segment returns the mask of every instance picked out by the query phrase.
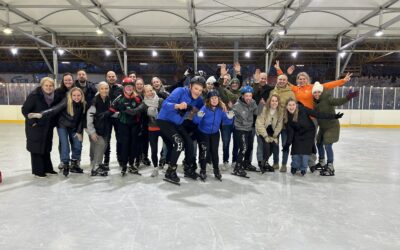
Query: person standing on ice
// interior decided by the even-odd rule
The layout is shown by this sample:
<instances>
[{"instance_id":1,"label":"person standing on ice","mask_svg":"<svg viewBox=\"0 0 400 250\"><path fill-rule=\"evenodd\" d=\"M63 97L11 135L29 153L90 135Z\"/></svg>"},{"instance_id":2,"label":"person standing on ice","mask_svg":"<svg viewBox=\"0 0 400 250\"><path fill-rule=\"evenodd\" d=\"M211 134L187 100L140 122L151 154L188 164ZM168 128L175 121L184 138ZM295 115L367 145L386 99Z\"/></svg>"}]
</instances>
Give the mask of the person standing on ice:
<instances>
[{"instance_id":1,"label":"person standing on ice","mask_svg":"<svg viewBox=\"0 0 400 250\"><path fill-rule=\"evenodd\" d=\"M177 162L181 152L185 149L185 163L184 172L185 176L193 179L197 179L197 177L194 153L193 141L190 134L196 131L190 124L192 122L185 122L189 115L193 115L193 110L199 110L204 104L201 96L202 92L205 87L205 78L200 76L196 76L192 78L188 87L179 87L174 90L163 103L157 118L157 123L160 128L162 137L167 146L168 152L171 158L166 160L170 163L165 175L165 180L175 183L179 183L180 180L176 172L177 166Z\"/></svg>"},{"instance_id":2,"label":"person standing on ice","mask_svg":"<svg viewBox=\"0 0 400 250\"><path fill-rule=\"evenodd\" d=\"M60 162L61 160L63 174L67 177L70 172L75 173L83 173L83 170L80 166L81 155L82 149L83 131L85 119L86 104L83 91L77 87L73 87L67 94L67 96L60 103L53 107L40 112L40 113L34 112L28 113L28 118L39 119L44 119L58 115L57 122L57 130L60 142Z\"/></svg>"},{"instance_id":3,"label":"person standing on ice","mask_svg":"<svg viewBox=\"0 0 400 250\"><path fill-rule=\"evenodd\" d=\"M333 176L335 172L333 164L334 158L334 154L332 144L339 140L340 129L340 125L337 119L330 120L324 119L317 119L318 124L319 128L317 136L317 146L319 158L319 163L315 166L310 167L311 173L318 169L320 170L320 174L324 176ZM333 98L330 91L324 91L324 86L317 81L314 85L312 90L314 103L314 107L315 111L323 113L331 114L335 114L335 106L340 106L346 103L356 96L358 96L358 92L349 92L345 97L341 98ZM325 166L325 151L327 158L327 163Z\"/></svg>"},{"instance_id":4,"label":"person standing on ice","mask_svg":"<svg viewBox=\"0 0 400 250\"><path fill-rule=\"evenodd\" d=\"M49 77L43 77L40 82L40 87L36 88L30 93L22 106L21 111L25 118L26 149L31 153L31 162L32 174L36 177L41 178L45 178L47 174L58 174L54 171L50 155L52 149L53 129L52 121L50 117L42 119L32 119L28 117L28 113L39 113L53 106L54 98L54 80Z\"/></svg>"},{"instance_id":5,"label":"person standing on ice","mask_svg":"<svg viewBox=\"0 0 400 250\"><path fill-rule=\"evenodd\" d=\"M244 177L247 175L245 168L248 169L251 165L250 158L250 154L252 151L253 146L252 144L253 140L252 139L253 135L252 132L254 120L254 116L257 115L258 109L257 105L253 97L253 88L249 85L242 87L241 92L241 96L238 100L234 105L232 109L235 115L234 125L235 127L234 135L235 139L238 143L239 147L239 151L237 161L232 174ZM256 169L252 170L255 171Z\"/></svg>"},{"instance_id":6,"label":"person standing on ice","mask_svg":"<svg viewBox=\"0 0 400 250\"><path fill-rule=\"evenodd\" d=\"M295 99L289 98L286 106L286 110L284 113L284 122L285 122L288 135L287 142L283 147L283 151L288 151L291 145L291 153L292 157L291 168L291 173L294 175L297 171L301 170L301 175L305 175L307 171L308 163L309 158L313 151L315 139L316 128L310 116L320 119L338 119L342 117L343 113L331 114L320 113L304 106L300 103L296 103Z\"/></svg>"},{"instance_id":7,"label":"person standing on ice","mask_svg":"<svg viewBox=\"0 0 400 250\"><path fill-rule=\"evenodd\" d=\"M206 167L207 159L211 158L213 167L214 176L220 181L222 177L219 168L219 159L218 152L220 136L219 129L222 123L227 124L231 123L234 115L232 111L228 113L224 112L225 105L220 99L218 91L212 89L207 95L206 103L193 118L193 122L198 125L199 134L198 135L198 141L200 152L199 157L201 170L200 171L200 177L203 181L207 178L206 171ZM210 153L211 157L208 157Z\"/></svg>"}]
</instances>

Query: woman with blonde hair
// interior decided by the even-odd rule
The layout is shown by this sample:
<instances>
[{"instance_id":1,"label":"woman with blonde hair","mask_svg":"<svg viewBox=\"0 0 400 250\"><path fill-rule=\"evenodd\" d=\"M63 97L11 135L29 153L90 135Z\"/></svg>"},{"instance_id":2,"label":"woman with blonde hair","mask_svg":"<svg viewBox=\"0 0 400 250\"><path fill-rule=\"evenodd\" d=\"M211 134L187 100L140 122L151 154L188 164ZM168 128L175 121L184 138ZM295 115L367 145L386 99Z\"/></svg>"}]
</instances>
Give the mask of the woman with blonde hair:
<instances>
[{"instance_id":1,"label":"woman with blonde hair","mask_svg":"<svg viewBox=\"0 0 400 250\"><path fill-rule=\"evenodd\" d=\"M86 105L84 94L82 90L77 87L73 87L67 94L67 96L58 104L52 108L43 111L39 113L29 113L27 117L31 118L42 119L60 114L57 121L57 130L60 142L60 157L63 173L67 178L69 172L78 173L83 173L83 171L80 167L80 163L82 147L82 136L84 124ZM70 158L70 142L72 149L72 154ZM71 161L71 168L70 164Z\"/></svg>"},{"instance_id":2,"label":"woman with blonde hair","mask_svg":"<svg viewBox=\"0 0 400 250\"><path fill-rule=\"evenodd\" d=\"M263 143L263 153L264 159L260 165L260 169L261 173L268 172L274 172L274 168L269 165L268 161L275 147L279 147L279 135L282 129L283 125L283 111L280 104L280 97L276 94L272 94L267 100L263 109L261 113L257 117L255 126L258 139L258 143Z\"/></svg>"},{"instance_id":3,"label":"woman with blonde hair","mask_svg":"<svg viewBox=\"0 0 400 250\"><path fill-rule=\"evenodd\" d=\"M50 108L54 105L54 80L49 77L43 77L40 82L40 86L33 90L28 96L23 105L21 110L26 120L25 119L26 147L31 155L31 160L32 174L36 177L42 178L46 177L46 174L58 174L53 169L50 154L52 148L53 130L52 121L49 117L42 119L32 119L27 115L32 112L38 113Z\"/></svg>"}]
</instances>

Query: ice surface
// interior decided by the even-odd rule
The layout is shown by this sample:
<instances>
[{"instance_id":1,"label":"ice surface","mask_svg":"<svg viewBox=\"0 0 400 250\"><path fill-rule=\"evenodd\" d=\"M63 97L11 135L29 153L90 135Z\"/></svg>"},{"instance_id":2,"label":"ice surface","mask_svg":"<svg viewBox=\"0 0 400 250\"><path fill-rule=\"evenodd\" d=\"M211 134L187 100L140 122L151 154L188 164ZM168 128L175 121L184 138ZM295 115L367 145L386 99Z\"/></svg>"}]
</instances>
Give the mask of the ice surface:
<instances>
[{"instance_id":1,"label":"ice surface","mask_svg":"<svg viewBox=\"0 0 400 250\"><path fill-rule=\"evenodd\" d=\"M152 168L140 169L144 176L131 175L121 178L119 169L114 158L110 177L90 177L88 163L88 137L84 140L83 163L85 175L71 174L68 179L61 175L37 180L31 175L29 154L25 149L25 139L23 125L0 124L0 169L3 174L3 182L0 186L0 249L244 249L248 250L263 249L400 249L400 129L388 129L343 128L340 142L334 145L336 177L324 177L309 173L304 177L276 172L263 174L249 173L251 179L242 179L223 171L223 182L216 181L210 172L206 183L183 179L180 187L162 181L162 175L156 178L149 178ZM58 163L56 131L52 155L54 168Z\"/></svg>"}]
</instances>

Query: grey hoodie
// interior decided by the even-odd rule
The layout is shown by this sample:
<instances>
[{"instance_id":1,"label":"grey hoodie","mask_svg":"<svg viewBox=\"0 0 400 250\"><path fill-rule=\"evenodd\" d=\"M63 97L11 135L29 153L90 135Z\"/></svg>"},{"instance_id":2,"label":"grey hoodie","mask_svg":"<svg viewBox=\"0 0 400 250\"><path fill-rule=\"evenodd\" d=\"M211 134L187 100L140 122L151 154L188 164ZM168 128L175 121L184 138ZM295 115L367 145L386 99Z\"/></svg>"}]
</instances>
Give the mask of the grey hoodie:
<instances>
[{"instance_id":1,"label":"grey hoodie","mask_svg":"<svg viewBox=\"0 0 400 250\"><path fill-rule=\"evenodd\" d=\"M251 131L253 126L254 116L255 115L257 115L257 105L255 101L253 100L248 104L243 101L240 97L236 103L235 103L233 107L233 111L235 115L235 119L234 123L235 129L243 131Z\"/></svg>"}]
</instances>

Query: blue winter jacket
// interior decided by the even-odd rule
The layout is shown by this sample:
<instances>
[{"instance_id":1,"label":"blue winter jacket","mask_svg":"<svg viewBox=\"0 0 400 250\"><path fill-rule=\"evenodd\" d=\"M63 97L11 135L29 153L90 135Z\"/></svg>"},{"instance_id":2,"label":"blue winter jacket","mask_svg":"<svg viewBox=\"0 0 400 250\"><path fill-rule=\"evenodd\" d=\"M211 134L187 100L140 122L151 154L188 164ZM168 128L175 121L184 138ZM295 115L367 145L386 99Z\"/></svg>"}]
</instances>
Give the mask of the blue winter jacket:
<instances>
[{"instance_id":1,"label":"blue winter jacket","mask_svg":"<svg viewBox=\"0 0 400 250\"><path fill-rule=\"evenodd\" d=\"M193 123L198 124L198 128L202 133L207 134L213 134L218 132L221 124L222 122L226 125L230 125L233 123L233 119L229 119L224 111L219 107L218 107L214 110L211 109L205 106L204 106L199 110L204 112L206 114L202 117L198 117L196 113L193 118Z\"/></svg>"},{"instance_id":2,"label":"blue winter jacket","mask_svg":"<svg viewBox=\"0 0 400 250\"><path fill-rule=\"evenodd\" d=\"M183 102L187 103L189 107L195 107L199 110L204 104L203 100L201 96L199 98L195 99L192 98L189 88L185 87L179 87L174 90L166 99L163 103L160 111L158 115L157 120L162 120L171 122L177 125L181 125L190 112L190 108L185 111L174 109L175 104L179 104Z\"/></svg>"}]
</instances>

